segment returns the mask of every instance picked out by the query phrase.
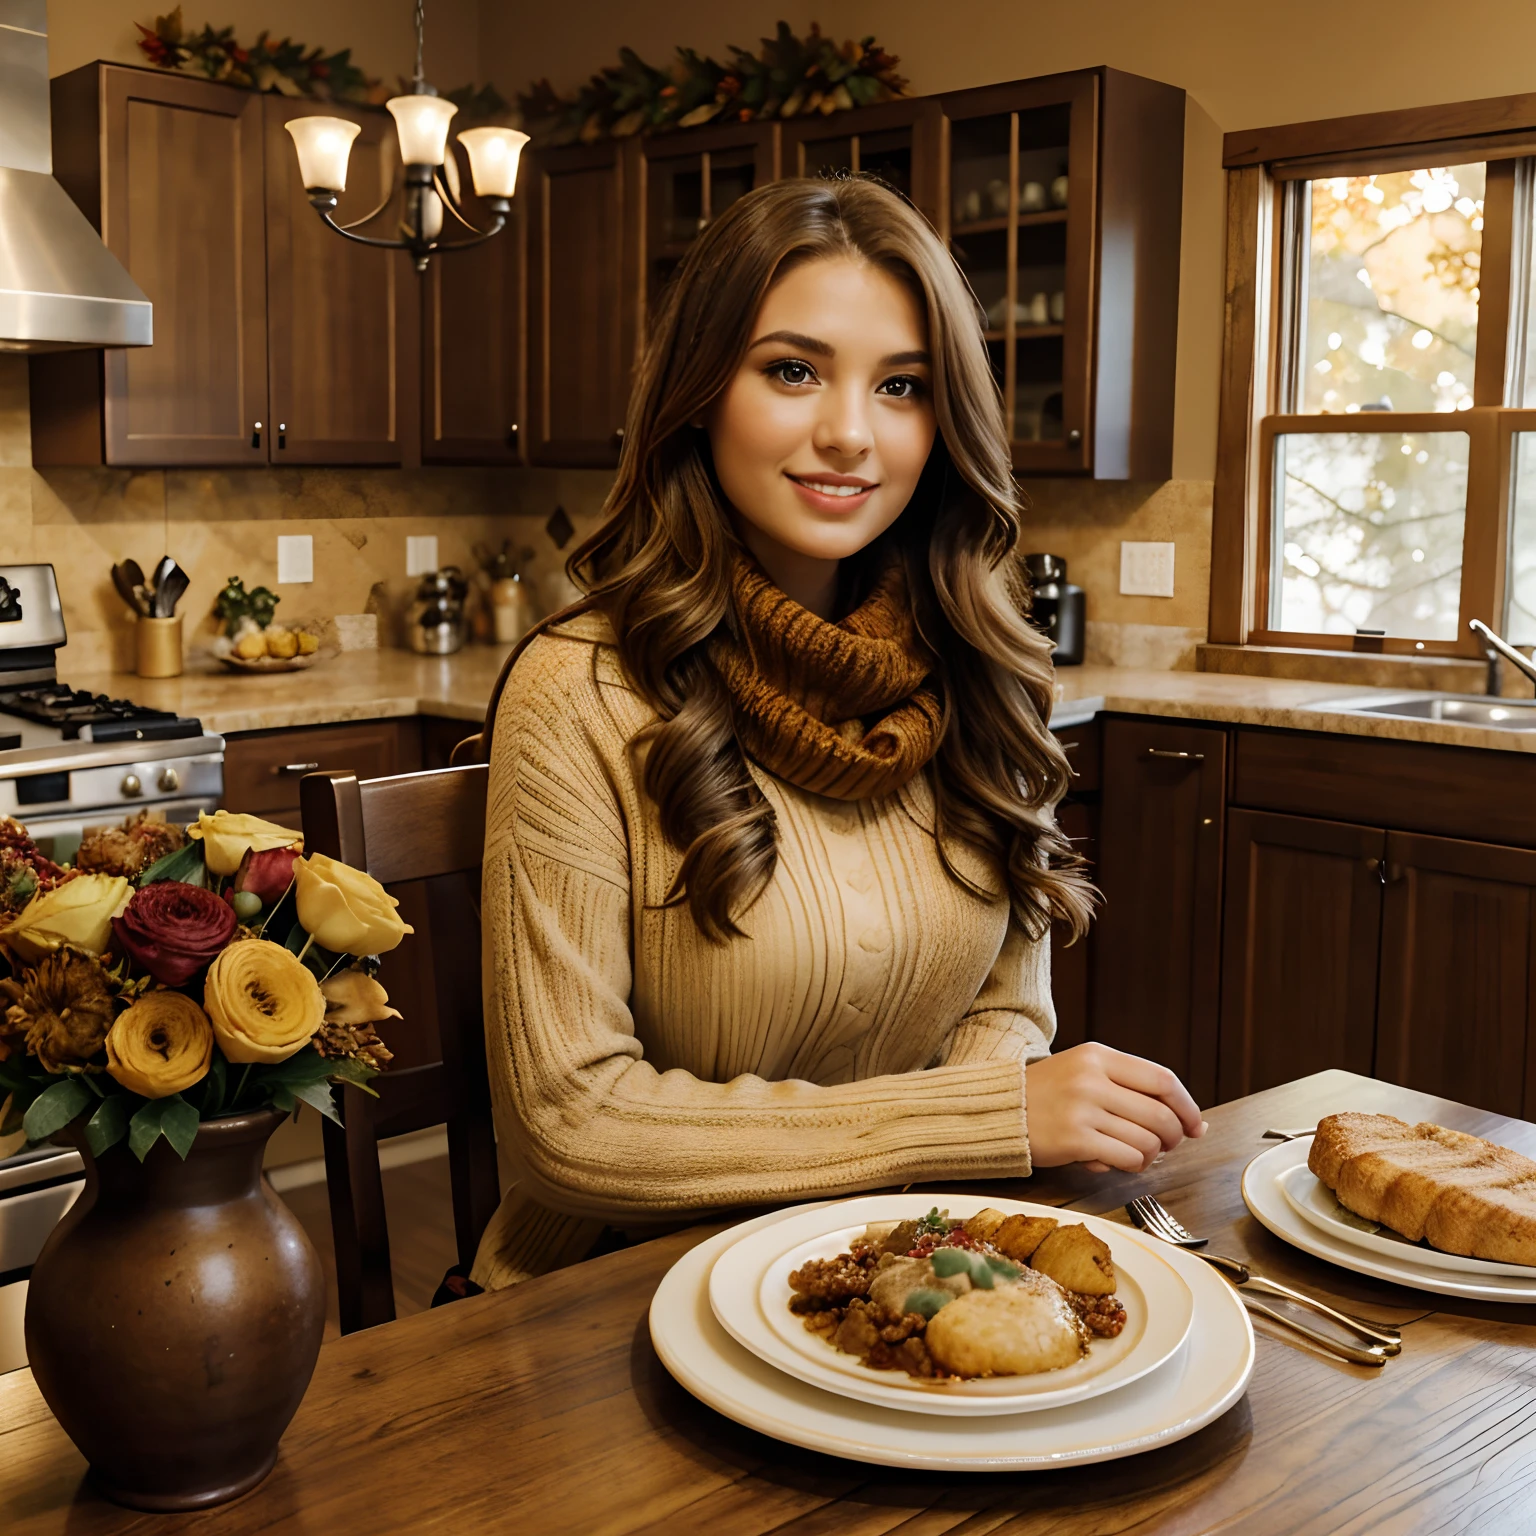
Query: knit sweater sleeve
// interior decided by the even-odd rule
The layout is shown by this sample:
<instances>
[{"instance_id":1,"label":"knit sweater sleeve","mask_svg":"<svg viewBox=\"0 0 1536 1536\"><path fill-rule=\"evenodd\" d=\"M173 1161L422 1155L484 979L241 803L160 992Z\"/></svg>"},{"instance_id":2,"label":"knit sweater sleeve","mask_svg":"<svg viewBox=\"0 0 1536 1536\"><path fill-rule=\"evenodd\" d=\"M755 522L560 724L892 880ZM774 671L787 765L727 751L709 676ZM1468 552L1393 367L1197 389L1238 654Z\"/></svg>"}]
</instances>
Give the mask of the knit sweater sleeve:
<instances>
[{"instance_id":1,"label":"knit sweater sleeve","mask_svg":"<svg viewBox=\"0 0 1536 1536\"><path fill-rule=\"evenodd\" d=\"M554 655L557 644L568 657L572 643L543 640L524 655L509 682L498 719L488 807L483 919L488 949L486 1021L499 1130L536 1197L556 1210L614 1220L835 1194L937 1177L1021 1176L1028 1173L1022 1050L832 1086L746 1075L715 1083L678 1069L662 1072L646 1059L629 1006L632 971L628 828L615 775L626 769L601 737L603 704L592 676ZM992 1029L989 1020L1017 1001L1023 973L1015 962L996 980L997 1000L960 1028Z\"/></svg>"},{"instance_id":2,"label":"knit sweater sleeve","mask_svg":"<svg viewBox=\"0 0 1536 1536\"><path fill-rule=\"evenodd\" d=\"M1002 948L988 978L974 1004L951 1034L942 1060L949 1065L976 1065L991 1061L1009 1060L1027 1064L1048 1055L1057 1026L1051 993L1049 937L1031 940L1016 918L1011 918Z\"/></svg>"}]
</instances>

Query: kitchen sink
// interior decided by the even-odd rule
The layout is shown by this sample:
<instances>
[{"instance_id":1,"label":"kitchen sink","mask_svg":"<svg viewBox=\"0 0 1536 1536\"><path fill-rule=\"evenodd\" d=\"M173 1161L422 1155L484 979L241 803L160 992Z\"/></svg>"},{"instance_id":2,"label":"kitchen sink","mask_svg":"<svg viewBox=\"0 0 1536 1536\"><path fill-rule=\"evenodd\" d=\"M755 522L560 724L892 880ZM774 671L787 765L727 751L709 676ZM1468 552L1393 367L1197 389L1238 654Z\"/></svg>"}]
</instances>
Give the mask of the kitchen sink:
<instances>
[{"instance_id":1,"label":"kitchen sink","mask_svg":"<svg viewBox=\"0 0 1536 1536\"><path fill-rule=\"evenodd\" d=\"M1413 693L1383 699L1376 695L1325 702L1316 707L1334 712L1425 720L1466 725L1481 728L1516 731L1536 731L1536 700L1511 700L1471 694Z\"/></svg>"}]
</instances>

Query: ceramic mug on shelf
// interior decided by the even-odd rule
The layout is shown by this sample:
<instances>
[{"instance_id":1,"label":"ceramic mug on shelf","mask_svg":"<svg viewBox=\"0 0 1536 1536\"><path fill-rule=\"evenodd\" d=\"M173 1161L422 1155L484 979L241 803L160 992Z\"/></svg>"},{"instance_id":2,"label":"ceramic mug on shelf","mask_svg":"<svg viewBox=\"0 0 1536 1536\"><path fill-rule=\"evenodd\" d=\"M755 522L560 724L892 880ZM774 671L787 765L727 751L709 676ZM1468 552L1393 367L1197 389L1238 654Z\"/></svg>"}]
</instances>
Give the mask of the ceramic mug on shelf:
<instances>
[{"instance_id":1,"label":"ceramic mug on shelf","mask_svg":"<svg viewBox=\"0 0 1536 1536\"><path fill-rule=\"evenodd\" d=\"M1058 176L1051 182L1049 191L1051 204L1058 208L1064 208L1068 205L1069 189L1069 178L1065 173Z\"/></svg>"},{"instance_id":2,"label":"ceramic mug on shelf","mask_svg":"<svg viewBox=\"0 0 1536 1536\"><path fill-rule=\"evenodd\" d=\"M1063 290L1056 290L1049 295L1049 316L1051 322L1059 324L1065 320L1066 297Z\"/></svg>"},{"instance_id":3,"label":"ceramic mug on shelf","mask_svg":"<svg viewBox=\"0 0 1536 1536\"><path fill-rule=\"evenodd\" d=\"M1006 182L999 178L988 182L985 191L987 208L992 217L1005 217L1008 212L1008 187Z\"/></svg>"},{"instance_id":4,"label":"ceramic mug on shelf","mask_svg":"<svg viewBox=\"0 0 1536 1536\"><path fill-rule=\"evenodd\" d=\"M1050 322L1050 298L1044 291L1035 293L1029 301L1028 312L1028 323L1036 325L1044 325Z\"/></svg>"},{"instance_id":5,"label":"ceramic mug on shelf","mask_svg":"<svg viewBox=\"0 0 1536 1536\"><path fill-rule=\"evenodd\" d=\"M1021 212L1041 212L1047 208L1047 191L1045 185L1038 181L1030 181L1023 184L1020 190L1019 208Z\"/></svg>"}]
</instances>

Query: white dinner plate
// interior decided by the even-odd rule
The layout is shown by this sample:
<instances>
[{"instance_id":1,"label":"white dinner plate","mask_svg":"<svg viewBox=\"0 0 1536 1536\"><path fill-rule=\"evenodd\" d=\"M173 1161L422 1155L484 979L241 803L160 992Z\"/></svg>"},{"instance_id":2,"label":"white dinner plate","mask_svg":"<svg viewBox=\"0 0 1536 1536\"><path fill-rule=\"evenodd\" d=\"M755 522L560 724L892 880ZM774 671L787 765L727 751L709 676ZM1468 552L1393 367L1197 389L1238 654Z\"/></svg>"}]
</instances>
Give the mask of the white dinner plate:
<instances>
[{"instance_id":1,"label":"white dinner plate","mask_svg":"<svg viewBox=\"0 0 1536 1536\"><path fill-rule=\"evenodd\" d=\"M1117 1459L1183 1439L1215 1420L1242 1398L1253 1366L1254 1338L1246 1310L1235 1291L1203 1262L1171 1248L1166 1258L1193 1292L1196 1320L1185 1348L1162 1367L1116 1393L1065 1407L1025 1414L962 1418L899 1412L824 1392L771 1366L731 1339L714 1317L709 1298L708 1278L717 1259L740 1238L806 1210L804 1206L758 1218L707 1240L680 1258L658 1286L650 1311L650 1335L661 1362L686 1390L728 1418L790 1444L859 1462L935 1470L1011 1471L1045 1469Z\"/></svg>"},{"instance_id":2,"label":"white dinner plate","mask_svg":"<svg viewBox=\"0 0 1536 1536\"><path fill-rule=\"evenodd\" d=\"M920 1218L937 1203L956 1216L982 1206L978 1196L870 1196L814 1209L739 1240L716 1261L710 1277L710 1300L717 1319L733 1338L769 1363L815 1386L858 1400L910 1412L968 1416L1039 1411L1120 1389L1163 1364L1181 1347L1189 1331L1195 1302L1187 1285L1146 1238L1128 1228L1096 1218L1021 1202L993 1199L983 1202L1005 1214L1050 1215L1066 1223L1080 1221L1110 1246L1117 1272L1117 1293L1127 1310L1127 1324L1117 1339L1096 1341L1077 1364L1046 1373L943 1383L917 1380L902 1372L874 1370L806 1329L802 1319L790 1311L789 1272L810 1259L836 1256L872 1222Z\"/></svg>"},{"instance_id":3,"label":"white dinner plate","mask_svg":"<svg viewBox=\"0 0 1536 1536\"><path fill-rule=\"evenodd\" d=\"M1536 1267L1485 1260L1443 1252L1423 1243L1417 1243L1381 1224L1369 1222L1347 1210L1303 1162L1279 1177L1279 1186L1286 1199L1303 1218L1341 1243L1372 1253L1469 1276L1509 1276L1536 1283Z\"/></svg>"},{"instance_id":4,"label":"white dinner plate","mask_svg":"<svg viewBox=\"0 0 1536 1536\"><path fill-rule=\"evenodd\" d=\"M1307 1253L1355 1272L1417 1289L1471 1299L1516 1303L1536 1303L1536 1277L1472 1274L1461 1271L1433 1267L1423 1262L1415 1245L1402 1244L1413 1257L1399 1257L1373 1252L1328 1234L1296 1211L1280 1183L1298 1165L1305 1167L1308 1149L1305 1139L1283 1143L1260 1154L1244 1170L1241 1189L1249 1210L1269 1231Z\"/></svg>"}]
</instances>

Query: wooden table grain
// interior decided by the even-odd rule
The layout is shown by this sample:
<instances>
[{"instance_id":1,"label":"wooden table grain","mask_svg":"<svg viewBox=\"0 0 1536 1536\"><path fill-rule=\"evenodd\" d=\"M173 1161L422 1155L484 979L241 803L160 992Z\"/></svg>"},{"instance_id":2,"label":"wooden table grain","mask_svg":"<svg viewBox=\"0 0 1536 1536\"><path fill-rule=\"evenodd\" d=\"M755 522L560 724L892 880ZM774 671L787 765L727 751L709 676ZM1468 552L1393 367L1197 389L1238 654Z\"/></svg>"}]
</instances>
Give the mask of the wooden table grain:
<instances>
[{"instance_id":1,"label":"wooden table grain","mask_svg":"<svg viewBox=\"0 0 1536 1536\"><path fill-rule=\"evenodd\" d=\"M0 1531L7 1536L99 1536L194 1531L200 1536L252 1536L259 1532L604 1532L834 1533L838 1536L1046 1533L1056 1536L1223 1532L1254 1536L1336 1536L1366 1533L1536 1531L1536 1308L1464 1302L1371 1281L1313 1259L1271 1237L1245 1210L1239 1189L1242 1167L1266 1146L1264 1128L1302 1126L1339 1109L1383 1111L1475 1131L1536 1157L1536 1127L1341 1072L1328 1072L1209 1111L1210 1131L1138 1176L1041 1173L1026 1184L972 1186L1113 1216L1134 1193L1157 1193L1187 1225L1274 1275L1404 1330L1404 1352L1380 1371L1323 1357L1260 1321L1257 1363L1246 1398L1213 1425L1175 1446L1098 1466L1022 1475L906 1473L801 1451L735 1425L691 1398L662 1369L649 1344L645 1314L655 1286L678 1256L716 1227L681 1232L500 1294L467 1301L329 1343L269 1480L239 1502L197 1515L137 1515L101 1500L25 1370L0 1378Z\"/></svg>"}]
</instances>

